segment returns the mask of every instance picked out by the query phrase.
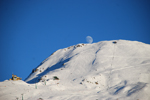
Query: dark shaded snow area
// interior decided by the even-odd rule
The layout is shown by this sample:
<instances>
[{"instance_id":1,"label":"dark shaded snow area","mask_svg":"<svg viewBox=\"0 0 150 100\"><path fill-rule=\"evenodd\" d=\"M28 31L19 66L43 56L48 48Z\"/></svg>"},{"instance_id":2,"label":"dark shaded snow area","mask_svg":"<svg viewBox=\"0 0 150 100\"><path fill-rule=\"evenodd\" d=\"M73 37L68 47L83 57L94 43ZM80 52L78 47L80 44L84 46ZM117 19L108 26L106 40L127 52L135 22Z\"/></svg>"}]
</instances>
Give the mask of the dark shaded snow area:
<instances>
[{"instance_id":1,"label":"dark shaded snow area","mask_svg":"<svg viewBox=\"0 0 150 100\"><path fill-rule=\"evenodd\" d=\"M49 57L42 62L39 66L34 69L26 79L25 81L8 81L0 82L0 100L18 100L22 100L22 96L26 100L86 100L150 100L150 45L142 43L137 41L117 40L111 41L102 41L97 43L89 44L78 44L64 49L60 49L55 52Z\"/></svg>"}]
</instances>

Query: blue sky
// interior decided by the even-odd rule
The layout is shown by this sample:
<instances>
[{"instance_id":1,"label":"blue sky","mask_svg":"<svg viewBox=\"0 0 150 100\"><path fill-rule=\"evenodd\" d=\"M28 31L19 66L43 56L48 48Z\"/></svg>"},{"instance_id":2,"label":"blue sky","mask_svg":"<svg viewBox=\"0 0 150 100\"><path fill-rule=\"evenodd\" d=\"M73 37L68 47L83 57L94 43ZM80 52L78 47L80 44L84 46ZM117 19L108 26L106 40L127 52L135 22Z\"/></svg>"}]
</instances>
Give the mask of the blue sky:
<instances>
[{"instance_id":1,"label":"blue sky","mask_svg":"<svg viewBox=\"0 0 150 100\"><path fill-rule=\"evenodd\" d=\"M22 78L23 80L29 75L33 68L37 67L40 63L56 50L80 43L86 43L86 36L90 36L93 38L93 42L97 42L107 40L114 40L118 39L133 40L139 41L150 44L150 0L0 0L0 43L1 47L0 58L0 82L10 78L12 73Z\"/></svg>"}]
</instances>

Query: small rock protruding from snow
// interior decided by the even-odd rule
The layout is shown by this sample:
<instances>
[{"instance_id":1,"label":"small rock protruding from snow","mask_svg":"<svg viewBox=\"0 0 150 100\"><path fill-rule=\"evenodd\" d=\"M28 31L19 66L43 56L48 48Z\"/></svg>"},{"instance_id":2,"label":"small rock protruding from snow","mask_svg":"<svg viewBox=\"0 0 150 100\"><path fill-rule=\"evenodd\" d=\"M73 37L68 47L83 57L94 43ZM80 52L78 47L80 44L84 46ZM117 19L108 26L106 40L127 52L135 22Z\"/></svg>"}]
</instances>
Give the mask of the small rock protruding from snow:
<instances>
[{"instance_id":1,"label":"small rock protruding from snow","mask_svg":"<svg viewBox=\"0 0 150 100\"><path fill-rule=\"evenodd\" d=\"M114 41L111 43L115 44L118 42Z\"/></svg>"},{"instance_id":2,"label":"small rock protruding from snow","mask_svg":"<svg viewBox=\"0 0 150 100\"><path fill-rule=\"evenodd\" d=\"M82 47L86 45L82 43L83 44L79 44L72 46L71 46L66 49L67 48L63 49L66 51L68 49L80 47Z\"/></svg>"},{"instance_id":3,"label":"small rock protruding from snow","mask_svg":"<svg viewBox=\"0 0 150 100\"><path fill-rule=\"evenodd\" d=\"M74 47L83 47L85 45L83 44L78 44Z\"/></svg>"}]
</instances>

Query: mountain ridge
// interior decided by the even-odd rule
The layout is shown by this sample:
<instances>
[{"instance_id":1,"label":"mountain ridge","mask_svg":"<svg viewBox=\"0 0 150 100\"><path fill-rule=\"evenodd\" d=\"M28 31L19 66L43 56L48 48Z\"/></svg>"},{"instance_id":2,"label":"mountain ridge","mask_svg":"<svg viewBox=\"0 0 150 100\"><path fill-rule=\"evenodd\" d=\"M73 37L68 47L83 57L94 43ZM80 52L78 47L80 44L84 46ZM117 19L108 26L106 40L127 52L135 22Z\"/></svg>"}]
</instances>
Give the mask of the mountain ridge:
<instances>
[{"instance_id":1,"label":"mountain ridge","mask_svg":"<svg viewBox=\"0 0 150 100\"><path fill-rule=\"evenodd\" d=\"M84 47L88 45L89 46L92 44L78 44L73 46L72 46L62 49L60 49L56 51L49 57L44 60L37 68L47 61L47 60L53 56L53 60L54 58L53 54L54 55L57 51L58 54L56 55L60 55L59 54L59 52L63 52L69 50L69 52L67 52L67 54L63 53L64 54L60 54L61 57L56 56L54 61L57 62L57 65L61 66L58 68L64 67L58 64L62 63L61 64L63 65L67 63L67 61L68 61L75 55L77 56L79 53L72 54L71 57L69 54L71 53L75 53L73 52L77 49L80 49L80 47ZM119 42L115 44L112 43L113 41L117 41L115 40L111 41L108 42L111 44L106 44L108 45L113 47L108 49L110 50L105 51L107 50L105 50L100 54L104 56L102 53L105 52L109 53L104 55L106 56L107 56L107 57L111 55L112 56L114 56L115 51L113 51L113 49L115 50L115 45L120 45L120 44ZM95 47L93 46L92 48L98 49L94 51L95 53L95 54L91 54L92 56L96 55L95 56L94 60L93 58L92 65L96 64L95 63L97 54L101 48L105 48L103 47L108 48L105 46L103 46L105 43L105 41L101 41L103 42L98 42L97 44L102 46L100 48L99 47ZM55 64L48 65L47 65L48 67L44 69L50 68L50 66L51 68L52 69L50 70L55 69L57 68L53 68L55 67L53 65L57 66L56 65L56 63ZM125 43L125 42L129 42L130 41L121 40L117 40L120 41L121 41ZM122 52L123 56L124 57L125 57L127 53L124 55ZM136 43L141 43L139 42L133 41ZM116 52L115 57L117 57L117 53ZM48 62L51 63L52 63L52 61ZM86 51L86 49L83 50ZM111 61L113 59L112 57ZM128 45L127 43L126 45ZM81 52L83 52L82 50ZM65 58L64 56L65 54ZM133 55L132 57L134 57ZM87 58L86 60L88 60ZM67 57L68 56L70 57ZM65 59L66 58L68 59ZM51 66L53 66L53 67L52 67Z\"/></svg>"},{"instance_id":2,"label":"mountain ridge","mask_svg":"<svg viewBox=\"0 0 150 100\"><path fill-rule=\"evenodd\" d=\"M24 86L24 90L20 90L26 94L26 100L31 100L39 98L39 94L45 100L104 100L138 100L136 99L143 100L149 100L150 98L149 94L150 92L150 45L140 42L136 41L118 40L113 40L111 41L102 41L97 43L89 44L84 44L82 43L58 50L53 53L47 58L38 66L32 71L25 81ZM10 85L12 81L8 82L4 82ZM19 82L12 82L15 84L19 84ZM29 95L33 92L34 96ZM26 91L25 90L29 90L29 93ZM34 89L35 85L37 89ZM17 93L13 95L18 95ZM57 77L58 79L53 78Z\"/></svg>"}]
</instances>

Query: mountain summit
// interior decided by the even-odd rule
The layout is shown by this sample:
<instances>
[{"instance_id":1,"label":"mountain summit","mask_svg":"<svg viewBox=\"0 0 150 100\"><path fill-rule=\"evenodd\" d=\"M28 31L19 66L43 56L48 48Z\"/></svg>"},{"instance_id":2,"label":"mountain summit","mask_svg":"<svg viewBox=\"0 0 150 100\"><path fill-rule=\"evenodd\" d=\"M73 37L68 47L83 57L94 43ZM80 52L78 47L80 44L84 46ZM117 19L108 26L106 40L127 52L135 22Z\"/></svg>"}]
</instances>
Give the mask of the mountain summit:
<instances>
[{"instance_id":1,"label":"mountain summit","mask_svg":"<svg viewBox=\"0 0 150 100\"><path fill-rule=\"evenodd\" d=\"M39 95L38 94L41 90L41 97L45 100L139 100L149 100L150 98L149 94L150 94L150 44L145 44L141 42L136 41L118 40L114 40L112 41L102 41L97 43L89 44L79 44L62 49L58 50L52 54L46 59L36 68L32 70L31 74L27 77L25 81L32 87L36 85L38 89L34 90L34 96L35 100ZM30 96L27 96L26 99L28 100L32 100Z\"/></svg>"}]
</instances>

